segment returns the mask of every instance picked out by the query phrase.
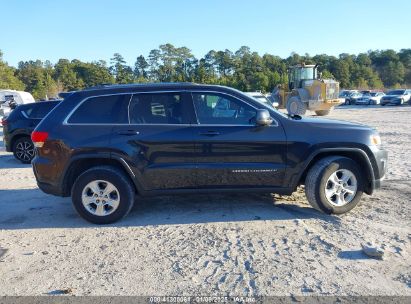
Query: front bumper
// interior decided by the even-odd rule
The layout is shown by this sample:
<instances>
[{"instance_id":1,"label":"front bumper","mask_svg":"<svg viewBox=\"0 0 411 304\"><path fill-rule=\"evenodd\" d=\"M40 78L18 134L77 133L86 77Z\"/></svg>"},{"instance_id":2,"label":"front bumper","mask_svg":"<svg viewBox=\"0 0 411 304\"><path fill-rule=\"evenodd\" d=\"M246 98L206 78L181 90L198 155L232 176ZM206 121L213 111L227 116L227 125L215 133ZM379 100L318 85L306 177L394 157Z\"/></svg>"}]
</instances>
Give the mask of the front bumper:
<instances>
[{"instance_id":1,"label":"front bumper","mask_svg":"<svg viewBox=\"0 0 411 304\"><path fill-rule=\"evenodd\" d=\"M356 100L355 103L357 105L368 105L370 104L370 100Z\"/></svg>"},{"instance_id":2,"label":"front bumper","mask_svg":"<svg viewBox=\"0 0 411 304\"><path fill-rule=\"evenodd\" d=\"M389 105L387 104L399 105L401 104L401 100L399 99L394 99L392 100L381 100L381 105Z\"/></svg>"},{"instance_id":3,"label":"front bumper","mask_svg":"<svg viewBox=\"0 0 411 304\"><path fill-rule=\"evenodd\" d=\"M46 183L37 182L38 187L44 192L44 193L53 195L58 196L64 196L61 188L50 184Z\"/></svg>"},{"instance_id":4,"label":"front bumper","mask_svg":"<svg viewBox=\"0 0 411 304\"><path fill-rule=\"evenodd\" d=\"M372 191L381 188L381 187L384 183L388 166L388 152L384 149L380 147L373 147L372 149L374 161L375 161L375 164L373 164L374 177L372 181L371 188Z\"/></svg>"}]
</instances>

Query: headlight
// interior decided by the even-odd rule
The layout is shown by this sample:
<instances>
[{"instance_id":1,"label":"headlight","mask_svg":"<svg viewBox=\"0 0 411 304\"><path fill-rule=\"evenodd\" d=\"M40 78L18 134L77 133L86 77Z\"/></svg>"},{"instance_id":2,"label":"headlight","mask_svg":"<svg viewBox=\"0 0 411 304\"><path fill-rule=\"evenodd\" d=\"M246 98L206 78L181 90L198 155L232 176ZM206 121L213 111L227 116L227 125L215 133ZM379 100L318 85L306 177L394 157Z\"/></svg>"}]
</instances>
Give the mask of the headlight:
<instances>
[{"instance_id":1,"label":"headlight","mask_svg":"<svg viewBox=\"0 0 411 304\"><path fill-rule=\"evenodd\" d=\"M377 145L375 146L381 145L381 139L379 135L377 134L372 134L374 135L370 135L370 139L371 145Z\"/></svg>"}]
</instances>

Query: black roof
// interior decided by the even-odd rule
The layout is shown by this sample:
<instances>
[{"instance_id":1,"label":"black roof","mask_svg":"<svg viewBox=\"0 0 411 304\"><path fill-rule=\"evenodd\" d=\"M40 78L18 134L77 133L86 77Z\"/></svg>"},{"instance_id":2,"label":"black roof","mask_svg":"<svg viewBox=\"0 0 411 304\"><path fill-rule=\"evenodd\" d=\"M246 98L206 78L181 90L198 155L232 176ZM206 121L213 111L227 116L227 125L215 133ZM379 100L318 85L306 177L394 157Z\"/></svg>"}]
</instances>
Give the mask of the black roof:
<instances>
[{"instance_id":1,"label":"black roof","mask_svg":"<svg viewBox=\"0 0 411 304\"><path fill-rule=\"evenodd\" d=\"M185 90L192 89L196 90L200 89L215 89L216 91L225 92L233 94L241 94L241 92L235 89L229 87L217 85L201 84L194 83L190 82L157 82L155 83L146 83L124 84L104 84L88 88L78 91L69 92L61 94L61 92L59 95L65 98L73 94L77 95L78 94L82 96L88 96L100 94L115 93L121 93L145 91L166 90Z\"/></svg>"},{"instance_id":2,"label":"black roof","mask_svg":"<svg viewBox=\"0 0 411 304\"><path fill-rule=\"evenodd\" d=\"M126 88L138 88L159 87L190 87L194 85L198 85L200 84L189 82L151 82L147 83L142 83L120 84L103 84L83 89L86 90L91 90L107 88L107 89Z\"/></svg>"}]
</instances>

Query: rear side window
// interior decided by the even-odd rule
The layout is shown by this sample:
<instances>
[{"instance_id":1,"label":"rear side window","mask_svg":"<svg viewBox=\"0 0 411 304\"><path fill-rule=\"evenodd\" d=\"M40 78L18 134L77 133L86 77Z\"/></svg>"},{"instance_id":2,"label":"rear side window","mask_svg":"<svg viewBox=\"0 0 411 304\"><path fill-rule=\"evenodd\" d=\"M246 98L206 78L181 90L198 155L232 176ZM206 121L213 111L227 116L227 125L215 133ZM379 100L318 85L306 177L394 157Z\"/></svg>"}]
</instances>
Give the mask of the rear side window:
<instances>
[{"instance_id":1,"label":"rear side window","mask_svg":"<svg viewBox=\"0 0 411 304\"><path fill-rule=\"evenodd\" d=\"M54 102L42 102L40 103L36 103L29 107L24 110L23 111L28 118L35 119L42 119L58 104Z\"/></svg>"},{"instance_id":2,"label":"rear side window","mask_svg":"<svg viewBox=\"0 0 411 304\"><path fill-rule=\"evenodd\" d=\"M142 93L133 95L130 105L129 112L130 110L130 124L185 124L189 123L189 119L187 116L188 112L183 110L183 101L181 93Z\"/></svg>"},{"instance_id":3,"label":"rear side window","mask_svg":"<svg viewBox=\"0 0 411 304\"><path fill-rule=\"evenodd\" d=\"M68 123L84 123L107 124L128 124L128 106L131 95L129 94L125 94L121 95L114 95L94 97L88 99L81 104L71 116L68 120Z\"/></svg>"}]
</instances>

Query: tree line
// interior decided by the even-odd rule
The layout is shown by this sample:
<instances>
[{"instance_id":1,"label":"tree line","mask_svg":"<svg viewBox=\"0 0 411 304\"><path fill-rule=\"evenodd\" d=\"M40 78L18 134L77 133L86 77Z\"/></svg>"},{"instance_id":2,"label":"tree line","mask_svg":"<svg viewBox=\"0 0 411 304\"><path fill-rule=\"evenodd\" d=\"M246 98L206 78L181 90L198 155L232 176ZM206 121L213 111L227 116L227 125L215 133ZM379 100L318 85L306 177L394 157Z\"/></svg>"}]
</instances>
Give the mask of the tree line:
<instances>
[{"instance_id":1,"label":"tree line","mask_svg":"<svg viewBox=\"0 0 411 304\"><path fill-rule=\"evenodd\" d=\"M77 90L101 84L117 84L155 82L191 82L226 85L245 91L257 91L270 92L277 84L287 84L287 67L304 62L308 64L319 64L319 70L324 78L332 78L340 82L340 88L376 89L404 87L411 84L411 49L403 49L397 52L393 50L380 50L370 51L356 55L343 53L337 57L324 54L312 56L308 54L302 55L292 53L289 57L285 58L270 54L259 55L248 47L244 46L234 52L227 49L218 51L212 50L200 59L196 58L188 47L176 47L171 44L164 44L150 51L148 56L138 55L133 66L128 65L120 53L115 53L109 63L103 60L88 62L77 60L60 59L55 65L49 61L44 62L40 60L20 61L16 68L8 65L3 59L3 55L0 50L0 89L12 89L29 91L37 99L43 99L57 96L58 92Z\"/></svg>"}]
</instances>

